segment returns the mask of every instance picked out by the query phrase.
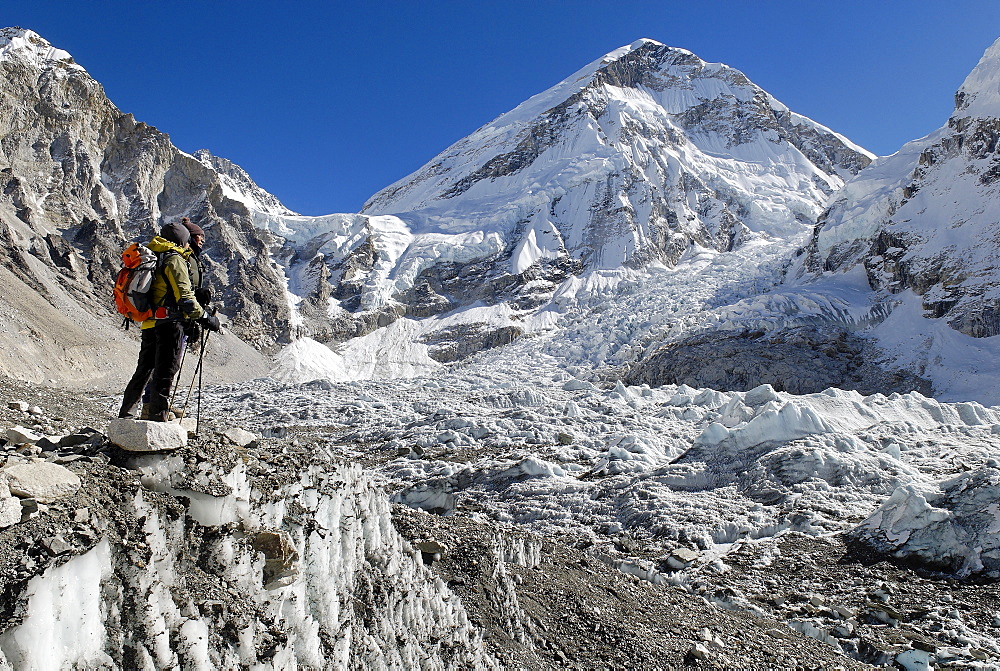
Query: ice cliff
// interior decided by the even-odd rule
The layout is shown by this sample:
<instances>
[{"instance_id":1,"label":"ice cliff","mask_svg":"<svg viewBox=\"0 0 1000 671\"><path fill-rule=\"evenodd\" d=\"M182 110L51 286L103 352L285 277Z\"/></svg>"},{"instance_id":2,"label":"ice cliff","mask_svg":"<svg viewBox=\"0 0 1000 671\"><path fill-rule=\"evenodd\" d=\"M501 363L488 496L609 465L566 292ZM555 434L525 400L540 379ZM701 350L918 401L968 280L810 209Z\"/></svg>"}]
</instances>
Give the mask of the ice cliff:
<instances>
[{"instance_id":1,"label":"ice cliff","mask_svg":"<svg viewBox=\"0 0 1000 671\"><path fill-rule=\"evenodd\" d=\"M61 533L70 539L4 574L3 616L9 623L0 634L0 669L113 668L489 668L494 665L458 598L422 564L421 554L401 539L393 527L387 500L358 466L312 457L313 465L292 469L263 462L222 439L215 445L168 455L122 456L121 469L84 459L73 466L85 484L73 500L60 502L73 512ZM14 548L48 517L0 531Z\"/></svg>"}]
</instances>

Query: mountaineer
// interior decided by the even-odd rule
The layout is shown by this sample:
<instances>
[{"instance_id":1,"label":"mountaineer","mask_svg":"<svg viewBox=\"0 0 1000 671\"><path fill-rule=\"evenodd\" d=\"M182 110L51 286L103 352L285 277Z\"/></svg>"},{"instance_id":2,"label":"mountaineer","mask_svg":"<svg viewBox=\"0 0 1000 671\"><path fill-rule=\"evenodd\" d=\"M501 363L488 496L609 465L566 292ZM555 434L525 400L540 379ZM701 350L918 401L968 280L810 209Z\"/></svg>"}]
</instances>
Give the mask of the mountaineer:
<instances>
[{"instance_id":1,"label":"mountaineer","mask_svg":"<svg viewBox=\"0 0 1000 671\"><path fill-rule=\"evenodd\" d=\"M205 242L205 232L199 225L194 223L187 217L183 217L180 223L190 232L190 246L192 253L186 258L193 292L196 300L203 310L208 311L211 300L211 290L204 285L205 278L202 266L201 255Z\"/></svg>"},{"instance_id":2,"label":"mountaineer","mask_svg":"<svg viewBox=\"0 0 1000 671\"><path fill-rule=\"evenodd\" d=\"M196 283L200 285L201 279L200 264L191 258L195 253L191 246L191 225L201 233L195 233L198 249L204 241L204 232L189 221L165 225L147 246L159 257L149 293L154 315L142 322L140 347L136 369L125 390L119 417L131 417L146 385L151 384L148 420L163 422L168 419L170 390L179 365L185 342L185 330L194 322L212 331L219 331L220 323L216 316L207 314L196 298L192 275L197 273Z\"/></svg>"}]
</instances>

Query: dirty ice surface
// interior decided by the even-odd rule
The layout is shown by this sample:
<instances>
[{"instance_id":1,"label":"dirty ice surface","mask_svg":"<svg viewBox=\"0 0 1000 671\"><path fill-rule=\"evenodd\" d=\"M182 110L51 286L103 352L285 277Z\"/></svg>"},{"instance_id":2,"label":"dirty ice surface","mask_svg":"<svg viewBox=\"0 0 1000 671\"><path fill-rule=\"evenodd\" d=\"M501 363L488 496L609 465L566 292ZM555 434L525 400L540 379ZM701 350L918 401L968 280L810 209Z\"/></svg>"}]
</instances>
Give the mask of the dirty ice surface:
<instances>
[{"instance_id":1,"label":"dirty ice surface","mask_svg":"<svg viewBox=\"0 0 1000 671\"><path fill-rule=\"evenodd\" d=\"M798 397L763 386L745 393L680 386L628 387L612 382L616 368L636 358L643 345L673 334L711 328L743 328L764 319L792 325L808 319L863 321L870 307L858 282L792 287L778 284L790 242L761 242L724 255L694 248L676 269L654 268L643 274L597 273L569 280L554 290L550 304L523 318L527 334L507 347L491 350L456 365L416 370L419 352L406 364L384 360L378 375L358 363L357 342L329 359L318 343L302 343L287 351L273 378L213 391L209 412L241 419L249 429L280 434L287 425L311 427L332 450L373 465L395 500L447 515L455 511L516 524L605 552L611 563L650 580L683 580L683 567L670 558L683 547L723 567L728 550L743 542L766 542L792 530L817 536L850 530L886 551L915 556L950 573L1000 575L1000 511L976 505L1000 496L1000 409L972 401L945 403L916 393L866 396L836 389ZM430 319L394 325L396 329L429 329ZM383 345L392 338L382 333L372 342ZM352 365L364 375L343 375Z\"/></svg>"}]
</instances>

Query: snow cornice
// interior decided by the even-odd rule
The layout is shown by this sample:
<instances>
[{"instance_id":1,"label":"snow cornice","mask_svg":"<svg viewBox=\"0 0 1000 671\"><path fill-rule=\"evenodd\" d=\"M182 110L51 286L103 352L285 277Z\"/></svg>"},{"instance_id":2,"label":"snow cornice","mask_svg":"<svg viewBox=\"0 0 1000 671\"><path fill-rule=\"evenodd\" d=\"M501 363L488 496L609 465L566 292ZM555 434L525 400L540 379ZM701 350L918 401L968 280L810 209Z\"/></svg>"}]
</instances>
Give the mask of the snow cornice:
<instances>
[{"instance_id":1,"label":"snow cornice","mask_svg":"<svg viewBox=\"0 0 1000 671\"><path fill-rule=\"evenodd\" d=\"M83 71L81 66L75 63L71 55L66 51L54 47L49 42L33 31L17 27L0 28L0 61L17 59L21 61L25 61L39 68L55 66Z\"/></svg>"}]
</instances>

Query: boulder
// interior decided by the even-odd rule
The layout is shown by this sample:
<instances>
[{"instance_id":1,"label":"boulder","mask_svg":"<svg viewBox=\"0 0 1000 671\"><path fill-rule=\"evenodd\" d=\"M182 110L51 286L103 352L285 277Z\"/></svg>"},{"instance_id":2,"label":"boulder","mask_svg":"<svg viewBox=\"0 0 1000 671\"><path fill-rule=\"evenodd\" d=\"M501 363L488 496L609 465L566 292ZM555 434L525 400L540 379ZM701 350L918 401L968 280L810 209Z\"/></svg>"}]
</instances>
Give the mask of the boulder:
<instances>
[{"instance_id":1,"label":"boulder","mask_svg":"<svg viewBox=\"0 0 1000 671\"><path fill-rule=\"evenodd\" d=\"M36 445L44 451L50 451L59 448L61 445L62 436L44 436L37 441Z\"/></svg>"},{"instance_id":2,"label":"boulder","mask_svg":"<svg viewBox=\"0 0 1000 671\"><path fill-rule=\"evenodd\" d=\"M257 440L257 436L253 433L241 428L231 428L223 432L223 435L230 441L239 447L245 447Z\"/></svg>"},{"instance_id":3,"label":"boulder","mask_svg":"<svg viewBox=\"0 0 1000 671\"><path fill-rule=\"evenodd\" d=\"M8 527L21 521L22 513L22 508L19 499L8 495L4 496L0 494L0 529Z\"/></svg>"},{"instance_id":4,"label":"boulder","mask_svg":"<svg viewBox=\"0 0 1000 671\"><path fill-rule=\"evenodd\" d=\"M9 443L16 445L29 443L33 444L40 440L42 436L21 426L17 426L7 429L5 436Z\"/></svg>"},{"instance_id":5,"label":"boulder","mask_svg":"<svg viewBox=\"0 0 1000 671\"><path fill-rule=\"evenodd\" d=\"M17 523L21 521L22 508L19 500L10 494L5 478L0 478L0 530Z\"/></svg>"},{"instance_id":6,"label":"boulder","mask_svg":"<svg viewBox=\"0 0 1000 671\"><path fill-rule=\"evenodd\" d=\"M54 536L42 539L41 543L53 557L70 551L74 547L61 535Z\"/></svg>"},{"instance_id":7,"label":"boulder","mask_svg":"<svg viewBox=\"0 0 1000 671\"><path fill-rule=\"evenodd\" d=\"M685 568L694 563L700 556L698 552L686 547L680 547L673 550L667 560L668 565L672 568L677 570Z\"/></svg>"},{"instance_id":8,"label":"boulder","mask_svg":"<svg viewBox=\"0 0 1000 671\"><path fill-rule=\"evenodd\" d=\"M137 452L155 452L176 450L186 445L188 436L186 428L175 422L155 422L121 418L112 421L107 430L107 436L112 443L125 450Z\"/></svg>"},{"instance_id":9,"label":"boulder","mask_svg":"<svg viewBox=\"0 0 1000 671\"><path fill-rule=\"evenodd\" d=\"M58 443L60 447L74 447L88 442L91 438L92 434L84 433L76 433L64 436L59 439Z\"/></svg>"},{"instance_id":10,"label":"boulder","mask_svg":"<svg viewBox=\"0 0 1000 671\"><path fill-rule=\"evenodd\" d=\"M21 401L12 401L8 403L8 408L20 411L21 412L27 412L30 406L27 402Z\"/></svg>"},{"instance_id":11,"label":"boulder","mask_svg":"<svg viewBox=\"0 0 1000 671\"><path fill-rule=\"evenodd\" d=\"M25 498L32 498L41 503L50 503L75 493L81 486L80 478L76 474L64 467L50 462L28 462L6 467L0 471L6 479L10 490L14 495Z\"/></svg>"}]
</instances>

